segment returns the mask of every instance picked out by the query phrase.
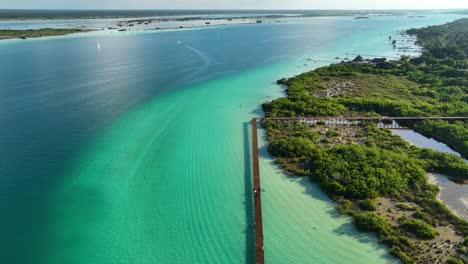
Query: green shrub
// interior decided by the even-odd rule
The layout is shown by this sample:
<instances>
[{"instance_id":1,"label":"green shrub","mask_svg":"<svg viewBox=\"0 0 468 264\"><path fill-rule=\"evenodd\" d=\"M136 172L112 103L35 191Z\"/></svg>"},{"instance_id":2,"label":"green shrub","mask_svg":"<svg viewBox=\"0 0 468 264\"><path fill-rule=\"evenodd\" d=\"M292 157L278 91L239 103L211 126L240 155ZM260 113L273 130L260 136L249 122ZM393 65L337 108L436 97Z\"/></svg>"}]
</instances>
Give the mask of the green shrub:
<instances>
[{"instance_id":1,"label":"green shrub","mask_svg":"<svg viewBox=\"0 0 468 264\"><path fill-rule=\"evenodd\" d=\"M437 235L436 231L433 227L423 220L419 219L402 219L401 222L401 227L407 231L413 234L417 237L424 240L434 239Z\"/></svg>"},{"instance_id":2,"label":"green shrub","mask_svg":"<svg viewBox=\"0 0 468 264\"><path fill-rule=\"evenodd\" d=\"M396 195L402 190L406 189L409 185L425 180L425 173L416 161L406 156L389 151L357 145L335 145L337 146L327 148L323 151L315 152L310 158L310 162L308 165L314 178L318 180L325 189L330 193L344 196L345 198L370 199L384 195Z\"/></svg>"},{"instance_id":3,"label":"green shrub","mask_svg":"<svg viewBox=\"0 0 468 264\"><path fill-rule=\"evenodd\" d=\"M364 231L369 231L383 233L387 232L390 227L385 219L380 216L374 212L361 212L359 213L355 213L354 216L354 221L358 229Z\"/></svg>"},{"instance_id":4,"label":"green shrub","mask_svg":"<svg viewBox=\"0 0 468 264\"><path fill-rule=\"evenodd\" d=\"M343 200L340 200L338 205L337 206L337 210L342 214L347 214L352 212L353 210L353 202L350 202L352 201L345 199L341 199Z\"/></svg>"},{"instance_id":5,"label":"green shrub","mask_svg":"<svg viewBox=\"0 0 468 264\"><path fill-rule=\"evenodd\" d=\"M449 264L464 264L464 262L460 259L452 257L450 257L448 258L446 263Z\"/></svg>"},{"instance_id":6,"label":"green shrub","mask_svg":"<svg viewBox=\"0 0 468 264\"><path fill-rule=\"evenodd\" d=\"M394 247L391 247L390 253L399 258L400 258L403 263L408 264L412 264L416 262L414 261L413 261L411 257L410 257L403 251L398 247L396 246L392 246Z\"/></svg>"},{"instance_id":7,"label":"green shrub","mask_svg":"<svg viewBox=\"0 0 468 264\"><path fill-rule=\"evenodd\" d=\"M336 137L341 135L340 131L336 129L331 129L327 131L326 136L328 138Z\"/></svg>"},{"instance_id":8,"label":"green shrub","mask_svg":"<svg viewBox=\"0 0 468 264\"><path fill-rule=\"evenodd\" d=\"M306 138L300 137L288 137L272 141L269 146L269 151L274 155L280 157L289 157L293 158L296 157L300 157L312 155L315 151L315 146L314 142Z\"/></svg>"},{"instance_id":9,"label":"green shrub","mask_svg":"<svg viewBox=\"0 0 468 264\"><path fill-rule=\"evenodd\" d=\"M417 209L415 213L413 215L414 218L420 219L426 221L426 222L430 223L434 222L434 219L428 214L418 209Z\"/></svg>"},{"instance_id":10,"label":"green shrub","mask_svg":"<svg viewBox=\"0 0 468 264\"><path fill-rule=\"evenodd\" d=\"M363 199L365 200L360 200L358 203L359 207L363 210L368 211L375 211L376 209L375 202L371 199Z\"/></svg>"}]
</instances>

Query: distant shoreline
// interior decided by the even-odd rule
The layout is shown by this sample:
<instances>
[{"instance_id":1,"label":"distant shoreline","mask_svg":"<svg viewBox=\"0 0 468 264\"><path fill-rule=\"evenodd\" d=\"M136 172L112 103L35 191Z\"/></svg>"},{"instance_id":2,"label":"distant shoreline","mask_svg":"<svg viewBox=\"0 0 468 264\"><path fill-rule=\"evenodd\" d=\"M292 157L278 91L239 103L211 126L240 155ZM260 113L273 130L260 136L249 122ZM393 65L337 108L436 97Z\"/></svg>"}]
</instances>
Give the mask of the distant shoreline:
<instances>
[{"instance_id":1,"label":"distant shoreline","mask_svg":"<svg viewBox=\"0 0 468 264\"><path fill-rule=\"evenodd\" d=\"M464 14L468 14L468 10L460 9L438 10L39 10L17 9L0 9L0 21L17 20L58 20L81 19L107 19L130 18L170 17L183 16L201 16L226 15L218 18L230 18L230 15L242 14L247 15L252 15L247 17L287 17L293 16L302 17L342 16L378 16L401 15L411 15L416 13L431 12L451 13Z\"/></svg>"},{"instance_id":2,"label":"distant shoreline","mask_svg":"<svg viewBox=\"0 0 468 264\"><path fill-rule=\"evenodd\" d=\"M50 28L43 28L45 29L15 30L6 30L0 29L0 41L2 40L21 39L38 38L54 36L60 36L95 31L88 29L66 28L58 28L54 29Z\"/></svg>"},{"instance_id":3,"label":"distant shoreline","mask_svg":"<svg viewBox=\"0 0 468 264\"><path fill-rule=\"evenodd\" d=\"M149 16L145 15L121 16L116 15L112 16L107 16L103 15L99 16L60 16L54 17L44 16L30 17L26 16L18 17L10 16L12 17L5 17L0 15L0 21L36 21L59 20L65 20L84 19L88 20L99 19L122 19L145 20L159 20L182 21L193 21L205 19L206 20L238 19L258 19L262 18L264 19L287 18L316 17L335 17L339 16L348 17L358 16L361 14L348 13L350 14L261 14L249 16L229 16L209 17L209 15L204 15L198 14L199 16L194 18L197 14L177 15L157 15ZM384 16L399 15L401 14L380 14L377 16Z\"/></svg>"}]
</instances>

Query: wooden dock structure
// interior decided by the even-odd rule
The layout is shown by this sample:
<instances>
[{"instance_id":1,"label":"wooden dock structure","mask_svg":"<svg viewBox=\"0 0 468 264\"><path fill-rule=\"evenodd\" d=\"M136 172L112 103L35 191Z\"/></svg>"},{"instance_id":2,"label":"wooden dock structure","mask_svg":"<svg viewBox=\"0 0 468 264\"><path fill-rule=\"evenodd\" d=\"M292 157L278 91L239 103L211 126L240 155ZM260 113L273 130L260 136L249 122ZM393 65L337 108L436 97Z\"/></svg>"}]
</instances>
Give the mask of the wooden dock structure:
<instances>
[{"instance_id":1,"label":"wooden dock structure","mask_svg":"<svg viewBox=\"0 0 468 264\"><path fill-rule=\"evenodd\" d=\"M253 182L254 216L255 256L255 264L264 264L264 248L263 231L262 214L261 197L260 174L259 166L258 147L257 122L257 118L252 118L252 141L253 175Z\"/></svg>"}]
</instances>

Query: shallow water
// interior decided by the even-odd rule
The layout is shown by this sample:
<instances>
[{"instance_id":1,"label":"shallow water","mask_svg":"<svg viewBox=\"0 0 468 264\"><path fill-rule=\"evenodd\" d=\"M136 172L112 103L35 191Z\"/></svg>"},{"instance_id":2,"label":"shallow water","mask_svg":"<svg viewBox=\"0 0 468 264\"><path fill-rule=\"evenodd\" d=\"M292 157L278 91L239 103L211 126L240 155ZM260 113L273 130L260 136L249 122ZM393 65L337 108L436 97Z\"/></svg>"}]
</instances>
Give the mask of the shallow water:
<instances>
[{"instance_id":1,"label":"shallow water","mask_svg":"<svg viewBox=\"0 0 468 264\"><path fill-rule=\"evenodd\" d=\"M464 184L458 184L448 179L446 175L435 173L428 175L430 181L434 184L438 185L440 190L439 199L447 205L452 212L463 218L468 220L468 185ZM412 144L416 146L440 151L459 156L461 155L454 151L444 144L433 139L429 139L418 133L411 130L392 130L392 133L400 136Z\"/></svg>"},{"instance_id":2,"label":"shallow water","mask_svg":"<svg viewBox=\"0 0 468 264\"><path fill-rule=\"evenodd\" d=\"M248 120L261 114L258 104L283 94L273 81L322 65L306 60L310 57L328 59L348 53L394 55L387 38L398 30L454 20L456 16L435 15L423 18L382 17L369 20L355 20L351 18L310 18L283 25L240 25L189 31L131 34L95 34L23 41L0 42L0 128L0 210L5 213L0 220L0 258L6 263L252 263L252 214ZM338 216L331 201L314 185L305 180L287 177L276 167L263 146L261 162L262 185L265 190L263 203L266 259L268 263L381 263L396 262L373 237L358 233L347 218Z\"/></svg>"}]
</instances>

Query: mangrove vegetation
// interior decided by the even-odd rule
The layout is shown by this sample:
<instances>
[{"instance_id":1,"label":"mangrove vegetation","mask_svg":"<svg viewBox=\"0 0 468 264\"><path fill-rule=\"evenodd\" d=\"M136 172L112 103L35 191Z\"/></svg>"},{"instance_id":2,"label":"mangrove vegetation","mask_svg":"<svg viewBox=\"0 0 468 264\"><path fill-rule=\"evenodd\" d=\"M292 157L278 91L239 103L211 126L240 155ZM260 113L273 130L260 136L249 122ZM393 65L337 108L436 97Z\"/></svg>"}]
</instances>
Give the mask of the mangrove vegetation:
<instances>
[{"instance_id":1,"label":"mangrove vegetation","mask_svg":"<svg viewBox=\"0 0 468 264\"><path fill-rule=\"evenodd\" d=\"M58 36L65 35L90 31L90 30L71 28L44 28L42 29L17 30L5 29L0 29L0 39L15 39L19 38L20 39L35 38L51 36Z\"/></svg>"},{"instance_id":2,"label":"mangrove vegetation","mask_svg":"<svg viewBox=\"0 0 468 264\"><path fill-rule=\"evenodd\" d=\"M286 170L295 175L308 177L319 184L326 193L336 201L340 212L352 216L358 229L376 233L381 241L390 247L392 253L406 263L467 263L468 244L464 239L468 234L468 223L452 213L437 199L438 187L428 182L426 174L430 172L438 172L460 180L468 180L468 164L459 157L449 154L413 146L387 130L378 128L373 123L362 123L358 125L337 127L267 119L264 124L269 142L269 150ZM344 62L320 68L289 79L283 79L277 82L286 85L287 97L263 104L266 117L338 116L397 116L406 117L429 116L468 116L468 18L444 25L410 30L406 33L418 36L418 43L426 51L419 57L410 59L405 57L397 61L378 60L374 63ZM428 120L406 124L418 132L445 143L468 158L468 123L464 121L447 121Z\"/></svg>"}]
</instances>

